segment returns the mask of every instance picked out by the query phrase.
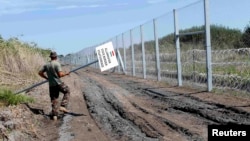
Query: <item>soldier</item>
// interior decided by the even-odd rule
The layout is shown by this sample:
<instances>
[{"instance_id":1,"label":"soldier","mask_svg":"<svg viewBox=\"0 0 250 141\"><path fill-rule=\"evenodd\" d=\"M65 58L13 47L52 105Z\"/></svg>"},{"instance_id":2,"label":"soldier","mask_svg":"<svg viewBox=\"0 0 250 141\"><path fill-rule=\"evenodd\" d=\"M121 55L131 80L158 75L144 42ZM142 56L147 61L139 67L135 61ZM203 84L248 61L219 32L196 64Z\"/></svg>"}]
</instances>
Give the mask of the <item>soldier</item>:
<instances>
[{"instance_id":1,"label":"soldier","mask_svg":"<svg viewBox=\"0 0 250 141\"><path fill-rule=\"evenodd\" d=\"M66 112L69 101L70 92L69 88L60 78L70 74L70 72L66 72L68 73L62 71L61 65L57 60L57 53L52 51L50 54L50 56L51 60L44 65L41 69L38 74L43 78L45 78L49 83L49 92L52 106L52 110L51 115L53 119L53 120L57 120L59 112L59 110ZM60 107L59 106L58 100L59 96L59 92L62 92L64 95L61 102ZM46 72L46 76L45 74Z\"/></svg>"}]
</instances>

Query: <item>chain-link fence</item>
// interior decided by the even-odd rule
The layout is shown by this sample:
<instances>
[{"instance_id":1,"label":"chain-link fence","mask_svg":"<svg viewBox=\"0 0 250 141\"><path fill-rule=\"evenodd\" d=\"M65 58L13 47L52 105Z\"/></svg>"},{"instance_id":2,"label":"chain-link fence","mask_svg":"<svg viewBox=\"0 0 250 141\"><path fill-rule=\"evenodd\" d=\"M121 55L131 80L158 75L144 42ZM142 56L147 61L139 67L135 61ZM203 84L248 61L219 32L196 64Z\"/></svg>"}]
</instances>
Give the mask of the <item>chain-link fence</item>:
<instances>
[{"instance_id":1,"label":"chain-link fence","mask_svg":"<svg viewBox=\"0 0 250 141\"><path fill-rule=\"evenodd\" d=\"M126 75L129 75L141 78L167 82L172 85L198 87L202 89L210 91L214 88L232 89L246 92L250 92L250 66L249 59L250 49L246 46L239 46L235 47L234 43L230 44L222 44L218 38L227 38L222 35L210 38L210 22L214 25L220 23L213 19L210 21L210 17L215 16L214 13L219 14L223 14L223 12L219 13L214 12L221 9L212 8L215 3L216 2L221 0L200 0L185 7L174 10L139 26L114 37L106 42L111 41L115 49L120 52L125 69ZM95 52L97 45L92 47L86 48L77 53L66 56L61 59L66 63L71 63L79 65L83 65L97 59ZM120 66L116 68L116 72L121 72ZM232 6L229 4L224 4L224 10L226 6ZM98 64L95 64L94 67L98 68Z\"/></svg>"},{"instance_id":2,"label":"chain-link fence","mask_svg":"<svg viewBox=\"0 0 250 141\"><path fill-rule=\"evenodd\" d=\"M228 30L226 33L221 30L212 36L211 40L212 44L212 56L213 88L219 88L225 90L231 90L242 91L248 93L250 92L250 65L249 60L250 50L250 46L246 44L242 43L242 38L237 37L244 33L248 24L250 24L250 20L248 15L249 11L249 4L250 4L248 0L232 0L227 2L223 2L219 0L210 0L210 6L211 28L215 25L224 25ZM218 4L223 6L217 6ZM229 42L225 42L226 39ZM237 27L241 26L242 28ZM250 41L250 38L247 39Z\"/></svg>"}]
</instances>

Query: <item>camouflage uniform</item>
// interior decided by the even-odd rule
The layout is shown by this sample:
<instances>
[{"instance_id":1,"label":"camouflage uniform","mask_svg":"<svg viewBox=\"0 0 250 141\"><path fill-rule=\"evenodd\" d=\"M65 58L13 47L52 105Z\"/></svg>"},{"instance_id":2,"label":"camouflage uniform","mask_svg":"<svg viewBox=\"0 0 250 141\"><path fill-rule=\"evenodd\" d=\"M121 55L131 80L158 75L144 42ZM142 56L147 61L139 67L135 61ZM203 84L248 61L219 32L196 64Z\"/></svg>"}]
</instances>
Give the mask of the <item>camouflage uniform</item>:
<instances>
[{"instance_id":1,"label":"camouflage uniform","mask_svg":"<svg viewBox=\"0 0 250 141\"><path fill-rule=\"evenodd\" d=\"M61 102L61 106L67 108L69 100L70 92L69 87L63 83L62 84L55 86L51 86L49 87L50 97L52 105L52 116L58 116L59 107L58 100L59 96L59 92L62 92L64 95Z\"/></svg>"},{"instance_id":2,"label":"camouflage uniform","mask_svg":"<svg viewBox=\"0 0 250 141\"><path fill-rule=\"evenodd\" d=\"M58 100L59 96L59 92L61 92L65 95L63 97L60 105L63 107L67 108L69 101L70 91L68 86L64 84L58 75L58 72L62 71L61 64L56 60L52 60L43 66L43 68L39 71L42 72L46 72L47 76L48 76L49 86L49 90L52 107L52 116L58 116L59 112L59 104Z\"/></svg>"}]
</instances>

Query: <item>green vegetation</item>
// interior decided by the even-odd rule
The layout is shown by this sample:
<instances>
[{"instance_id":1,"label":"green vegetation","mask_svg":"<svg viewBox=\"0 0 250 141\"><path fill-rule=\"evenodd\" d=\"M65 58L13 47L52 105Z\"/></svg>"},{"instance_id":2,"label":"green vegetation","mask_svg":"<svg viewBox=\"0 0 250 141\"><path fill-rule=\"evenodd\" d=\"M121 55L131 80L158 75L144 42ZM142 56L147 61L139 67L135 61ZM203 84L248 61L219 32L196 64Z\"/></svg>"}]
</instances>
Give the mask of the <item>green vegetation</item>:
<instances>
[{"instance_id":1,"label":"green vegetation","mask_svg":"<svg viewBox=\"0 0 250 141\"><path fill-rule=\"evenodd\" d=\"M244 45L250 47L250 24L248 24L245 28L245 30L243 34L242 33L241 41Z\"/></svg>"},{"instance_id":2,"label":"green vegetation","mask_svg":"<svg viewBox=\"0 0 250 141\"><path fill-rule=\"evenodd\" d=\"M248 25L243 33L238 29L231 29L227 27L215 25L211 25L210 30L211 28L211 43L214 50L221 49L235 49L240 48L246 46L246 47L250 47L249 39L250 33L250 26ZM198 34L196 35L189 35L181 36L180 41L182 46L183 45L193 43L199 44L203 45L204 41L204 34ZM174 43L174 34L171 34L159 39L159 43L162 44L170 43ZM199 26L197 27L193 27L188 29L180 30L180 33L184 33L200 31L204 31L204 26Z\"/></svg>"},{"instance_id":3,"label":"green vegetation","mask_svg":"<svg viewBox=\"0 0 250 141\"><path fill-rule=\"evenodd\" d=\"M250 48L250 23L249 26L248 24L243 32L241 30L237 29L233 29L219 25L212 25L210 26L211 32L211 41L212 49L214 50L231 49L246 48ZM195 43L197 49L204 49L205 35L206 34L195 34L193 35L189 35L181 36L180 39L180 43L182 50L183 51L192 49ZM161 38L159 38L159 48L160 52L165 53L174 53L175 51L175 44L174 39L175 41L174 33L165 36ZM146 54L151 54L155 52L155 42L156 41L152 40L150 41L146 41L145 44ZM188 29L183 29L179 31L181 35L181 33L187 33L192 32L203 31L205 30L204 26L195 26ZM134 46L135 52L141 52L141 44L135 44Z\"/></svg>"},{"instance_id":4,"label":"green vegetation","mask_svg":"<svg viewBox=\"0 0 250 141\"><path fill-rule=\"evenodd\" d=\"M250 47L250 23L245 27L244 31L237 29L233 29L219 25L210 25L211 31L212 62L213 84L215 86L231 88L250 92L249 86L250 82L250 65L249 61ZM180 36L181 57L182 69L182 73L183 79L194 81L200 81L197 83L206 83L206 57L205 38L205 34L199 33L201 34L185 35ZM165 36L159 39L159 49L160 53L161 69L166 75L172 73L172 70L176 70L174 66L176 65L176 56L169 54L176 54L175 39L174 33ZM154 58L155 52L155 40L144 42L145 46L146 60L147 66L156 60ZM199 26L186 29L179 30L180 34L185 33L204 31L205 30L204 26ZM134 45L135 54L141 54L141 43ZM140 55L139 57L135 57L136 61L141 61ZM128 55L131 54L131 46L128 50ZM154 68L156 66L152 65L150 67Z\"/></svg>"},{"instance_id":5,"label":"green vegetation","mask_svg":"<svg viewBox=\"0 0 250 141\"><path fill-rule=\"evenodd\" d=\"M6 40L1 37L1 34L0 36L0 85L9 89L13 90L13 91L29 85L39 80L40 79L38 75L37 74L38 71L47 59L49 59L49 55L50 51L49 49L44 49L40 48L34 43L30 43L22 42L17 38L11 38Z\"/></svg>"},{"instance_id":6,"label":"green vegetation","mask_svg":"<svg viewBox=\"0 0 250 141\"><path fill-rule=\"evenodd\" d=\"M34 99L30 97L23 95L19 94L19 95L14 94L12 91L5 89L0 89L0 103L2 103L2 105L16 105L22 103L30 103L34 102Z\"/></svg>"}]
</instances>

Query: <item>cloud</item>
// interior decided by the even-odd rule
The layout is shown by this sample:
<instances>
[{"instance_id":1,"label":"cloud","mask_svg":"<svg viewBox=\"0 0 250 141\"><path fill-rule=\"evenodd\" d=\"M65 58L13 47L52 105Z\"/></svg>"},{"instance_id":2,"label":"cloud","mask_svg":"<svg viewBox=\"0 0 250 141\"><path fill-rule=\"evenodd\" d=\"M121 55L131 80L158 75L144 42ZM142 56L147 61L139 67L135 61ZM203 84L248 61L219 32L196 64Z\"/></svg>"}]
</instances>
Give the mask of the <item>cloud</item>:
<instances>
[{"instance_id":1,"label":"cloud","mask_svg":"<svg viewBox=\"0 0 250 141\"><path fill-rule=\"evenodd\" d=\"M159 3L164 1L166 0L147 0L147 3L150 4L154 4Z\"/></svg>"},{"instance_id":2,"label":"cloud","mask_svg":"<svg viewBox=\"0 0 250 141\"><path fill-rule=\"evenodd\" d=\"M113 5L117 6L125 6L129 4L127 3L117 3Z\"/></svg>"},{"instance_id":3,"label":"cloud","mask_svg":"<svg viewBox=\"0 0 250 141\"><path fill-rule=\"evenodd\" d=\"M28 12L43 10L63 10L81 8L96 8L112 6L123 6L128 4L126 3L114 3L110 4L106 3L109 1L105 0L83 0L85 1L79 0L61 0L59 4L58 1L59 0L44 0L40 1L28 0L0 0L0 15L13 14L18 14Z\"/></svg>"},{"instance_id":4,"label":"cloud","mask_svg":"<svg viewBox=\"0 0 250 141\"><path fill-rule=\"evenodd\" d=\"M17 8L13 9L1 9L0 12L0 17L1 15L12 14L18 14L22 13L36 11L41 10L43 9L37 8Z\"/></svg>"},{"instance_id":5,"label":"cloud","mask_svg":"<svg viewBox=\"0 0 250 141\"><path fill-rule=\"evenodd\" d=\"M52 9L51 10L55 9L56 10L64 10L69 9L84 8L96 8L101 7L105 7L108 5L103 5L93 4L91 5L73 5L59 6Z\"/></svg>"},{"instance_id":6,"label":"cloud","mask_svg":"<svg viewBox=\"0 0 250 141\"><path fill-rule=\"evenodd\" d=\"M0 0L0 15L11 14L17 14L27 12L41 10L41 6L40 8L39 5L44 5L44 3L40 1L23 0Z\"/></svg>"},{"instance_id":7,"label":"cloud","mask_svg":"<svg viewBox=\"0 0 250 141\"><path fill-rule=\"evenodd\" d=\"M84 5L80 7L92 8L105 7L108 5L102 4L104 5L100 4L94 4L92 5Z\"/></svg>"},{"instance_id":8,"label":"cloud","mask_svg":"<svg viewBox=\"0 0 250 141\"><path fill-rule=\"evenodd\" d=\"M65 6L61 6L55 8L58 10L71 9L79 8L79 6L75 5L69 5Z\"/></svg>"}]
</instances>

